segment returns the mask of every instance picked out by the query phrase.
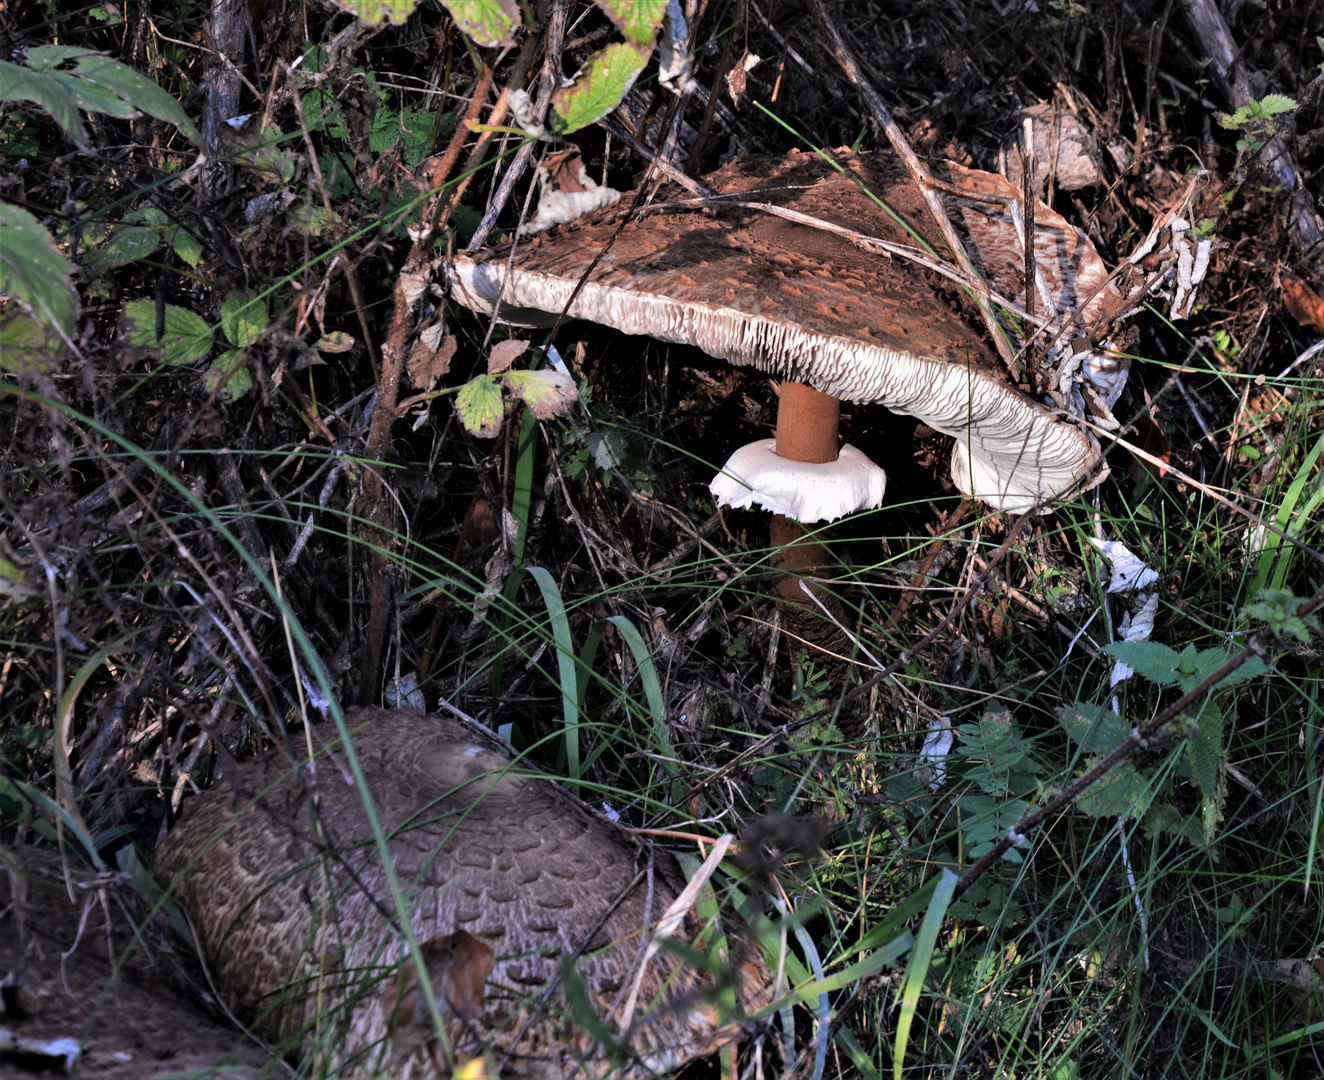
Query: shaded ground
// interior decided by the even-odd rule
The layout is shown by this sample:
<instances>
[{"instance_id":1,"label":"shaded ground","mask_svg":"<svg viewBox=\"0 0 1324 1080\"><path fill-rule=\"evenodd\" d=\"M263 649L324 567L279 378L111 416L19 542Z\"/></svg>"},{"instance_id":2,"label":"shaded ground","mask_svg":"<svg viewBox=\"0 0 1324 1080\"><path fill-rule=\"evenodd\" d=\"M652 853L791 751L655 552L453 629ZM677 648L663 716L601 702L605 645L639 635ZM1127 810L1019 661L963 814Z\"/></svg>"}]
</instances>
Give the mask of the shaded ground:
<instances>
[{"instance_id":1,"label":"shaded ground","mask_svg":"<svg viewBox=\"0 0 1324 1080\"><path fill-rule=\"evenodd\" d=\"M0 1027L29 1046L71 1039L83 1045L76 1075L103 1080L136 1080L172 1076L222 1076L243 1080L269 1074L270 1058L249 1046L229 1025L210 1016L197 1004L197 991L180 982L180 958L155 934L155 964L147 959L148 946L136 940L125 910L141 911L136 895L112 874L103 879L73 865L68 872L75 899L71 901L58 855L23 847L0 849L0 968L5 980ZM0 1048L0 1076L53 1075L65 1071L41 1055Z\"/></svg>"}]
</instances>

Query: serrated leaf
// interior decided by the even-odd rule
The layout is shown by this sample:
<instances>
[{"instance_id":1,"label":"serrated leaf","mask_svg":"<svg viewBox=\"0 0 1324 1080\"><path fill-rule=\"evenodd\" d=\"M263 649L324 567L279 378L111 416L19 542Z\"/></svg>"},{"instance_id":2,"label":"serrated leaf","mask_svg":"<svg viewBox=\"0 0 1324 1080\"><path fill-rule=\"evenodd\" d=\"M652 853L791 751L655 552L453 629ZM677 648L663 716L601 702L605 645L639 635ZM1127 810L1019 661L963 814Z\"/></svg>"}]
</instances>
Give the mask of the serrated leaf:
<instances>
[{"instance_id":1,"label":"serrated leaf","mask_svg":"<svg viewBox=\"0 0 1324 1080\"><path fill-rule=\"evenodd\" d=\"M1202 710L1196 723L1197 731L1187 742L1186 753L1195 780L1201 792L1206 811L1212 806L1217 814L1217 820L1221 820L1222 803L1225 791L1224 746L1224 718L1221 710L1211 703Z\"/></svg>"},{"instance_id":2,"label":"serrated leaf","mask_svg":"<svg viewBox=\"0 0 1324 1080\"><path fill-rule=\"evenodd\" d=\"M220 392L228 402L233 402L248 392L255 385L244 354L237 350L228 350L216 359L205 374L204 387L210 393Z\"/></svg>"},{"instance_id":3,"label":"serrated leaf","mask_svg":"<svg viewBox=\"0 0 1324 1080\"><path fill-rule=\"evenodd\" d=\"M164 234L166 241L182 261L192 268L197 268L202 260L204 249L199 239L182 226L174 226L166 230Z\"/></svg>"},{"instance_id":4,"label":"serrated leaf","mask_svg":"<svg viewBox=\"0 0 1324 1080\"><path fill-rule=\"evenodd\" d=\"M49 234L33 215L20 207L0 202L0 292L9 295L42 326L60 331L65 338L73 334L78 310L77 298L71 283L72 267L68 259L56 249ZM53 334L49 343L53 346L60 335Z\"/></svg>"},{"instance_id":5,"label":"serrated leaf","mask_svg":"<svg viewBox=\"0 0 1324 1080\"><path fill-rule=\"evenodd\" d=\"M1267 116L1278 115L1291 112L1298 107L1298 102L1294 99L1285 95L1274 93L1269 93L1258 102L1260 114Z\"/></svg>"},{"instance_id":6,"label":"serrated leaf","mask_svg":"<svg viewBox=\"0 0 1324 1080\"><path fill-rule=\"evenodd\" d=\"M1184 814L1169 803L1161 803L1152 807L1145 818L1145 829L1151 835L1158 833L1166 833L1186 840L1194 846L1198 846L1202 840L1202 823L1194 816Z\"/></svg>"},{"instance_id":7,"label":"serrated leaf","mask_svg":"<svg viewBox=\"0 0 1324 1080\"><path fill-rule=\"evenodd\" d=\"M192 312L174 305L167 304L164 311L165 333L158 341L156 334L156 311L154 302L149 300L131 301L125 308L125 322L130 343L136 346L160 348L165 363L174 366L192 363L205 358L214 346L211 328L201 317Z\"/></svg>"},{"instance_id":8,"label":"serrated leaf","mask_svg":"<svg viewBox=\"0 0 1324 1080\"><path fill-rule=\"evenodd\" d=\"M161 238L159 231L148 226L136 225L114 227L107 242L99 248L87 249L86 258L93 269L99 276L152 254L160 244Z\"/></svg>"},{"instance_id":9,"label":"serrated leaf","mask_svg":"<svg viewBox=\"0 0 1324 1080\"><path fill-rule=\"evenodd\" d=\"M76 99L60 82L48 74L0 60L0 102L17 101L29 101L41 107L52 117L68 139L81 149L86 149L88 145L86 132L83 126Z\"/></svg>"},{"instance_id":10,"label":"serrated leaf","mask_svg":"<svg viewBox=\"0 0 1324 1080\"><path fill-rule=\"evenodd\" d=\"M540 370L530 371L508 372L504 377L505 384L513 396L523 401L538 420L547 420L563 414L578 397L573 379L556 371Z\"/></svg>"},{"instance_id":11,"label":"serrated leaf","mask_svg":"<svg viewBox=\"0 0 1324 1080\"><path fill-rule=\"evenodd\" d=\"M255 299L255 294L244 290L233 290L227 294L222 303L220 317L222 331L233 346L243 348L255 344L269 323L267 298Z\"/></svg>"},{"instance_id":12,"label":"serrated leaf","mask_svg":"<svg viewBox=\"0 0 1324 1080\"><path fill-rule=\"evenodd\" d=\"M527 350L529 342L513 339L496 343L489 354L488 369L488 374L499 374L509 369L515 360Z\"/></svg>"},{"instance_id":13,"label":"serrated leaf","mask_svg":"<svg viewBox=\"0 0 1324 1080\"><path fill-rule=\"evenodd\" d=\"M650 45L655 38L669 0L596 0L597 4L608 16L627 40L636 44Z\"/></svg>"},{"instance_id":14,"label":"serrated leaf","mask_svg":"<svg viewBox=\"0 0 1324 1080\"><path fill-rule=\"evenodd\" d=\"M1156 642L1145 641L1141 642L1116 642L1105 647L1102 651L1126 664L1146 678L1160 685L1171 686L1178 684L1179 655L1173 649Z\"/></svg>"},{"instance_id":15,"label":"serrated leaf","mask_svg":"<svg viewBox=\"0 0 1324 1080\"><path fill-rule=\"evenodd\" d=\"M480 45L486 47L511 44L514 32L522 25L518 0L442 0L443 5L451 15L459 29Z\"/></svg>"},{"instance_id":16,"label":"serrated leaf","mask_svg":"<svg viewBox=\"0 0 1324 1080\"><path fill-rule=\"evenodd\" d=\"M498 377L489 375L480 375L460 388L456 395L456 408L462 424L472 434L480 438L494 438L499 431L504 414L504 405Z\"/></svg>"},{"instance_id":17,"label":"serrated leaf","mask_svg":"<svg viewBox=\"0 0 1324 1080\"><path fill-rule=\"evenodd\" d=\"M571 86L558 89L553 95L548 124L553 133L565 135L593 123L616 107L630 88L646 64L651 48L625 43L617 43L608 46L591 57Z\"/></svg>"},{"instance_id":18,"label":"serrated leaf","mask_svg":"<svg viewBox=\"0 0 1324 1080\"><path fill-rule=\"evenodd\" d=\"M1081 795L1076 802L1078 810L1094 817L1114 818L1121 817L1134 818L1143 814L1150 800L1149 781L1128 761L1124 761Z\"/></svg>"},{"instance_id":19,"label":"serrated leaf","mask_svg":"<svg viewBox=\"0 0 1324 1080\"><path fill-rule=\"evenodd\" d=\"M1131 727L1124 719L1108 708L1087 702L1077 702L1072 705L1058 708L1059 721L1070 738L1078 744L1084 753L1110 752L1130 736Z\"/></svg>"}]
</instances>

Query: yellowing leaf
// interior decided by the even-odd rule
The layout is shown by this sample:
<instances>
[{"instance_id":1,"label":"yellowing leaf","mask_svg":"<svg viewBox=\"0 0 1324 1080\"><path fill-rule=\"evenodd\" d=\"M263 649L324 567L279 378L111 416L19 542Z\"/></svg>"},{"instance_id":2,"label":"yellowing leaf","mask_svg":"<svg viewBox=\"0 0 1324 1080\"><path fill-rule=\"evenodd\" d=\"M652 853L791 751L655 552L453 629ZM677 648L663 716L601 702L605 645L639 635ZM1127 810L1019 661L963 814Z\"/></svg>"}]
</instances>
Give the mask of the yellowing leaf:
<instances>
[{"instance_id":1,"label":"yellowing leaf","mask_svg":"<svg viewBox=\"0 0 1324 1080\"><path fill-rule=\"evenodd\" d=\"M669 0L596 0L597 4L609 17L627 40L636 44L649 45L654 41Z\"/></svg>"},{"instance_id":2,"label":"yellowing leaf","mask_svg":"<svg viewBox=\"0 0 1324 1080\"><path fill-rule=\"evenodd\" d=\"M522 25L518 0L442 0L443 4L461 30L478 44L487 47L511 44L514 32Z\"/></svg>"},{"instance_id":3,"label":"yellowing leaf","mask_svg":"<svg viewBox=\"0 0 1324 1080\"><path fill-rule=\"evenodd\" d=\"M571 378L558 372L549 370L509 372L504 377L505 384L513 396L523 401L538 419L545 420L564 414L577 399L577 389Z\"/></svg>"},{"instance_id":4,"label":"yellowing leaf","mask_svg":"<svg viewBox=\"0 0 1324 1080\"><path fill-rule=\"evenodd\" d=\"M558 89L553 95L548 124L553 133L564 135L584 127L605 115L618 105L644 67L652 45L639 46L617 43L608 46L594 55L569 87Z\"/></svg>"},{"instance_id":5,"label":"yellowing leaf","mask_svg":"<svg viewBox=\"0 0 1324 1080\"><path fill-rule=\"evenodd\" d=\"M460 388L456 395L456 408L462 424L472 434L480 438L494 438L498 432L504 415L504 405L500 386L497 377L489 375L480 375Z\"/></svg>"}]
</instances>

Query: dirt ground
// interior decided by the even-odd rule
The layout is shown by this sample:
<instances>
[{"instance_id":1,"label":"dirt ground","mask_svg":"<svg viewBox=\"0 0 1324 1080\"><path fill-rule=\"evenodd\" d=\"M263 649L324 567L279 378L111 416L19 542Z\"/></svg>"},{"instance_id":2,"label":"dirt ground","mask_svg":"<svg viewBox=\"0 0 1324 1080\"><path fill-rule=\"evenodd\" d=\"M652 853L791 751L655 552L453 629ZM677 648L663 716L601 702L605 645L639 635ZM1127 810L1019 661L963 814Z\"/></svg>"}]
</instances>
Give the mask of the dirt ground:
<instances>
[{"instance_id":1,"label":"dirt ground","mask_svg":"<svg viewBox=\"0 0 1324 1080\"><path fill-rule=\"evenodd\" d=\"M128 912L141 912L142 903L118 875L100 875L70 864L68 874L73 900L57 855L28 846L0 849L0 978L0 1077L64 1075L64 1058L41 1052L56 1040L73 1040L82 1046L75 1075L102 1080L137 1080L141 1078L222 1076L242 1080L270 1074L271 1060L229 1026L203 1013L182 983L177 959L159 937L149 945L137 942Z\"/></svg>"}]
</instances>

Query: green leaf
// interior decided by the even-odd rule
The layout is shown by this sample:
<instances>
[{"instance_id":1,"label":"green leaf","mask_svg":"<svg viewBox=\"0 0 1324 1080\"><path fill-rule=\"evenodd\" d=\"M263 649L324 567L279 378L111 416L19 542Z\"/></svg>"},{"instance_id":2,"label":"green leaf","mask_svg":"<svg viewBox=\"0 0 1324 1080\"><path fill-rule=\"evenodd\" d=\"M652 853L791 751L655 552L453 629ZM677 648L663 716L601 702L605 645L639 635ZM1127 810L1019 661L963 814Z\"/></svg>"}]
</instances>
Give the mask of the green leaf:
<instances>
[{"instance_id":1,"label":"green leaf","mask_svg":"<svg viewBox=\"0 0 1324 1080\"><path fill-rule=\"evenodd\" d=\"M254 384L251 372L247 365L244 353L238 350L228 350L215 360L206 373L204 379L204 386L208 393L222 393L227 402L233 402L248 392Z\"/></svg>"},{"instance_id":2,"label":"green leaf","mask_svg":"<svg viewBox=\"0 0 1324 1080\"><path fill-rule=\"evenodd\" d=\"M197 268L203 258L203 246L196 236L181 226L174 226L167 229L164 234L167 242L182 261L192 268Z\"/></svg>"},{"instance_id":3,"label":"green leaf","mask_svg":"<svg viewBox=\"0 0 1324 1080\"><path fill-rule=\"evenodd\" d=\"M183 308L167 304L164 313L165 332L161 340L156 338L156 309L152 300L131 301L125 308L125 319L130 343L136 346L161 348L164 363L174 366L192 363L205 358L214 345L211 327L199 316Z\"/></svg>"},{"instance_id":4,"label":"green leaf","mask_svg":"<svg viewBox=\"0 0 1324 1080\"><path fill-rule=\"evenodd\" d=\"M63 337L70 337L74 332L78 306L71 280L72 267L68 259L56 249L49 234L33 215L20 207L0 203L0 291L8 295L45 330L51 346Z\"/></svg>"},{"instance_id":5,"label":"green leaf","mask_svg":"<svg viewBox=\"0 0 1324 1080\"><path fill-rule=\"evenodd\" d=\"M1058 711L1059 721L1069 737L1078 744L1084 753L1110 752L1130 736L1131 726L1121 717L1108 708L1087 702L1077 702L1070 706L1061 706Z\"/></svg>"},{"instance_id":6,"label":"green leaf","mask_svg":"<svg viewBox=\"0 0 1324 1080\"><path fill-rule=\"evenodd\" d=\"M0 66L0 100L30 100L49 111L69 138L81 148L86 148L86 135L77 112L78 107L120 118L132 118L142 112L174 125L197 146L202 146L201 134L178 101L141 73L101 53L69 46L42 46L28 50L26 69L5 62ZM69 71L56 71L57 66L71 62L76 65Z\"/></svg>"},{"instance_id":7,"label":"green leaf","mask_svg":"<svg viewBox=\"0 0 1324 1080\"><path fill-rule=\"evenodd\" d=\"M1137 771L1129 761L1124 761L1079 796L1076 803L1077 809L1090 816L1109 818L1125 817L1132 818L1142 816L1151 801L1149 780Z\"/></svg>"},{"instance_id":8,"label":"green leaf","mask_svg":"<svg viewBox=\"0 0 1324 1080\"><path fill-rule=\"evenodd\" d=\"M573 379L556 371L540 370L508 372L503 376L505 384L513 396L524 402L539 420L546 420L564 414L577 398L577 392Z\"/></svg>"},{"instance_id":9,"label":"green leaf","mask_svg":"<svg viewBox=\"0 0 1324 1080\"><path fill-rule=\"evenodd\" d=\"M220 312L220 320L223 333L232 345L241 349L256 343L268 324L268 307L266 298L257 299L253 293L242 290L231 290L223 300Z\"/></svg>"},{"instance_id":10,"label":"green leaf","mask_svg":"<svg viewBox=\"0 0 1324 1080\"><path fill-rule=\"evenodd\" d=\"M1212 702L1202 710L1196 723L1196 729L1186 744L1186 755L1202 797L1202 814L1205 844L1211 842L1223 815L1222 811L1226 796L1226 778L1224 744L1225 719L1221 711Z\"/></svg>"},{"instance_id":11,"label":"green leaf","mask_svg":"<svg viewBox=\"0 0 1324 1080\"><path fill-rule=\"evenodd\" d=\"M456 395L456 408L462 424L472 434L480 438L494 438L498 432L504 415L504 405L498 377L487 375L480 375L460 388Z\"/></svg>"},{"instance_id":12,"label":"green leaf","mask_svg":"<svg viewBox=\"0 0 1324 1080\"><path fill-rule=\"evenodd\" d=\"M511 44L514 32L522 25L518 0L442 0L443 5L451 15L459 29L481 46L488 47Z\"/></svg>"},{"instance_id":13,"label":"green leaf","mask_svg":"<svg viewBox=\"0 0 1324 1080\"><path fill-rule=\"evenodd\" d=\"M54 119L69 140L81 149L88 148L87 136L78 109L77 100L61 82L47 74L0 60L0 102L17 101L29 101L41 107Z\"/></svg>"},{"instance_id":14,"label":"green leaf","mask_svg":"<svg viewBox=\"0 0 1324 1080\"><path fill-rule=\"evenodd\" d=\"M597 0L598 4L628 41L641 45L650 45L655 38L668 4L668 0Z\"/></svg>"},{"instance_id":15,"label":"green leaf","mask_svg":"<svg viewBox=\"0 0 1324 1080\"><path fill-rule=\"evenodd\" d=\"M894 1080L902 1080L905 1052L920 996L933 955L942 923L958 882L956 875L944 868L934 893L933 898L920 926L903 979L901 995L901 1008L898 1016L894 1060Z\"/></svg>"},{"instance_id":16,"label":"green leaf","mask_svg":"<svg viewBox=\"0 0 1324 1080\"><path fill-rule=\"evenodd\" d=\"M1178 654L1167 646L1151 641L1137 642L1119 642L1108 645L1102 651L1133 668L1137 673L1160 685L1170 686L1179 684L1177 673L1179 661Z\"/></svg>"},{"instance_id":17,"label":"green leaf","mask_svg":"<svg viewBox=\"0 0 1324 1080\"><path fill-rule=\"evenodd\" d=\"M644 67L651 49L630 44L617 43L608 46L593 56L571 86L558 89L553 95L549 126L554 133L564 135L593 123L618 105Z\"/></svg>"},{"instance_id":18,"label":"green leaf","mask_svg":"<svg viewBox=\"0 0 1324 1080\"><path fill-rule=\"evenodd\" d=\"M1270 93L1258 101L1258 113L1262 116L1270 116L1279 115L1291 112L1298 107L1298 102L1294 99L1285 95L1274 93Z\"/></svg>"},{"instance_id":19,"label":"green leaf","mask_svg":"<svg viewBox=\"0 0 1324 1080\"><path fill-rule=\"evenodd\" d=\"M115 227L106 243L99 248L89 248L86 253L87 261L97 275L102 275L152 254L161 243L160 231L149 226L135 225L126 226L121 225Z\"/></svg>"}]
</instances>

